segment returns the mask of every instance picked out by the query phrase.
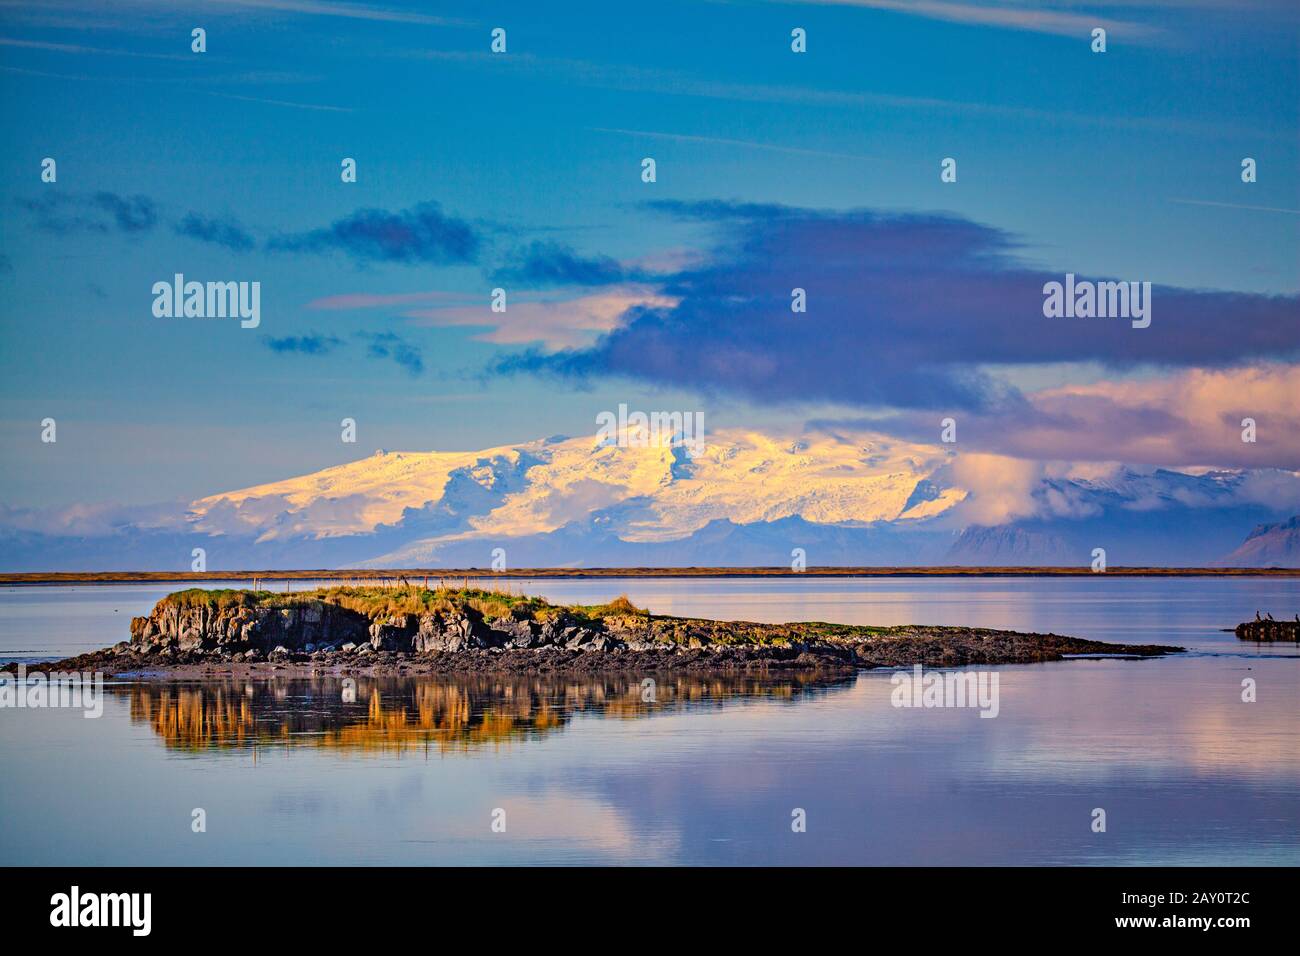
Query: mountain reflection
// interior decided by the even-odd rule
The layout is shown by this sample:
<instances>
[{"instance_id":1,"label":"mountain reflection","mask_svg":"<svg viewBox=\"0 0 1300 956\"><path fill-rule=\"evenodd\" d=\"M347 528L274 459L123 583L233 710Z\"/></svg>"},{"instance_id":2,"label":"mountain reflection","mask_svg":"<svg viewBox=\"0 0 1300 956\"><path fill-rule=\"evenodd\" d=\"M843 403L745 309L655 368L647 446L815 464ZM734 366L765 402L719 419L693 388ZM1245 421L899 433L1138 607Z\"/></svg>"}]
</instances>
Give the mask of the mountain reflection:
<instances>
[{"instance_id":1,"label":"mountain reflection","mask_svg":"<svg viewBox=\"0 0 1300 956\"><path fill-rule=\"evenodd\" d=\"M742 699L795 700L851 684L853 679L810 674L763 678L722 675L657 677L652 688L632 676L574 677L347 678L335 677L206 680L201 682L148 682L122 686L110 692L128 698L132 722L147 723L171 749L190 751L267 747L312 748L393 755L411 751L458 752L546 736L560 729L579 713L627 720L698 707L720 707Z\"/></svg>"}]
</instances>

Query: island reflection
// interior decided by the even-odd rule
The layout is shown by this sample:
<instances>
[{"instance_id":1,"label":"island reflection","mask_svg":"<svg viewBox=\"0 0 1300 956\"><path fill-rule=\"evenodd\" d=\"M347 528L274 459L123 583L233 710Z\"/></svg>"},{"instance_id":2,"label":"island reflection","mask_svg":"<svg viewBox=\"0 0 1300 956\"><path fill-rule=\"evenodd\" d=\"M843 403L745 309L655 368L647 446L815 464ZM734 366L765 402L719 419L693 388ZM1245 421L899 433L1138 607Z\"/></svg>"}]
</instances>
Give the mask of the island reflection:
<instances>
[{"instance_id":1,"label":"island reflection","mask_svg":"<svg viewBox=\"0 0 1300 956\"><path fill-rule=\"evenodd\" d=\"M770 678L724 675L665 675L654 678L653 688L632 676L532 677L312 677L206 680L199 682L140 682L109 690L128 700L132 722L148 724L169 748L181 751L246 750L262 747L307 748L389 755L417 752L456 753L543 737L561 729L580 713L627 720L703 707L721 707L742 700L794 701L852 685L853 677L789 674Z\"/></svg>"}]
</instances>

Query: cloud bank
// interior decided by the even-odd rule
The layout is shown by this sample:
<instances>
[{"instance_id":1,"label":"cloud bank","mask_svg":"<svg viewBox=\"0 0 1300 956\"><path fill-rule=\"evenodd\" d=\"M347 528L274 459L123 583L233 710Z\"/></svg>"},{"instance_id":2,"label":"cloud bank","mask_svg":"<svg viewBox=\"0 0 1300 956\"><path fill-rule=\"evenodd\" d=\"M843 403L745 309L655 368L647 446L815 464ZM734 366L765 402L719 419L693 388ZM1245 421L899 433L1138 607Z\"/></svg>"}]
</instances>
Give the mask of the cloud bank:
<instances>
[{"instance_id":1,"label":"cloud bank","mask_svg":"<svg viewBox=\"0 0 1300 956\"><path fill-rule=\"evenodd\" d=\"M1153 286L1150 328L1136 329L1124 318L1044 318L1044 285L1064 276L1024 265L1014 239L1003 231L953 215L887 215L865 210L833 212L718 202L652 204L659 212L712 224L718 238L710 258L665 277L658 289L672 304L634 304L595 344L547 353L538 348L504 358L495 366L498 373L535 373L582 381L612 376L742 398L757 405L839 404L870 410L895 410L911 434L922 419L932 439L940 413L969 415L974 431L1004 451L1036 457L1076 457L1080 438L1112 459L1133 455L1140 461L1225 460L1241 460L1239 417L1283 414L1282 396L1295 387L1294 371L1283 365L1300 355L1300 298ZM1131 375L1152 369L1177 376L1144 385L1109 384L1025 395L992 369L1080 362ZM806 296L806 312L792 312L792 293L801 288ZM1142 276L1080 278L1143 281ZM1290 462L1291 450L1268 464Z\"/></svg>"}]
</instances>

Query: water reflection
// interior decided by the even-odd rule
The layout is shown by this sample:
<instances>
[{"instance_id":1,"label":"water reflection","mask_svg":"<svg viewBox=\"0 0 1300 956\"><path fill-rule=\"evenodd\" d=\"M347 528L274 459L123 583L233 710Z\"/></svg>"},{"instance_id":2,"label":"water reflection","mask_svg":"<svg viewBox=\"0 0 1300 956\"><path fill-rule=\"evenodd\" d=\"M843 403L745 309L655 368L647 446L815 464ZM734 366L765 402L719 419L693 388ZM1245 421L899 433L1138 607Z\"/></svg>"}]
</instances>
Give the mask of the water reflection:
<instances>
[{"instance_id":1,"label":"water reflection","mask_svg":"<svg viewBox=\"0 0 1300 956\"><path fill-rule=\"evenodd\" d=\"M337 751L393 755L411 751L464 752L517 740L538 739L561 729L579 714L592 714L607 718L638 719L659 713L723 706L746 699L794 701L852 685L854 678L809 674L769 678L685 675L648 681L624 675L602 677L346 678L327 676L292 678L205 680L201 682L143 682L105 689L128 700L131 721L148 724L170 749L190 752L261 747L309 747Z\"/></svg>"}]
</instances>

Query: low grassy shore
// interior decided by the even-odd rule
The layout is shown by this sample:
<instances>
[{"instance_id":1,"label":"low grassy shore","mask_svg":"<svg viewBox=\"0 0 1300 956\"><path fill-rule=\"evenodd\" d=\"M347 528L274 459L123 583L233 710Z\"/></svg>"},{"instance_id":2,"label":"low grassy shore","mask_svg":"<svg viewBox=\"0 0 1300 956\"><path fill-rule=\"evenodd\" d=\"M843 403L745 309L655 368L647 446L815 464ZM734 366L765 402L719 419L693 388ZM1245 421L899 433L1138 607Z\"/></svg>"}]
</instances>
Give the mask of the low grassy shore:
<instances>
[{"instance_id":1,"label":"low grassy shore","mask_svg":"<svg viewBox=\"0 0 1300 956\"><path fill-rule=\"evenodd\" d=\"M395 588L334 587L289 594L268 591L188 589L165 596L148 616L131 619L130 639L104 650L48 665L50 669L177 676L234 675L271 671L383 674L696 670L713 671L851 670L877 667L990 665L1055 661L1072 655L1157 656L1183 650L1173 646L1112 644L1063 636L976 628L912 626L878 627L816 623L762 624L652 615L622 597L603 605L555 605L537 597L473 588L407 586Z\"/></svg>"}]
</instances>

